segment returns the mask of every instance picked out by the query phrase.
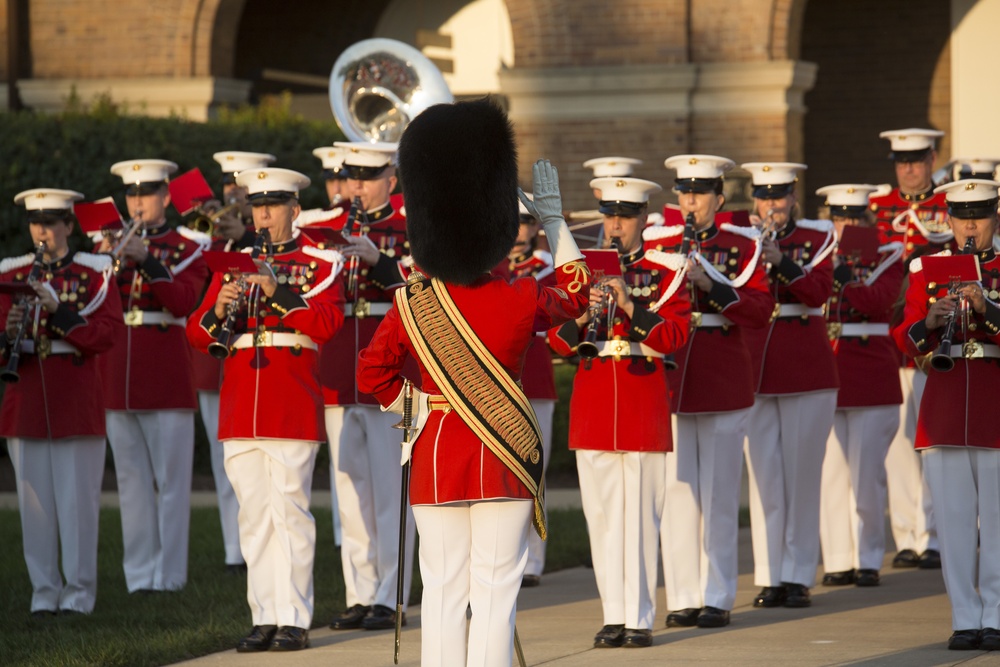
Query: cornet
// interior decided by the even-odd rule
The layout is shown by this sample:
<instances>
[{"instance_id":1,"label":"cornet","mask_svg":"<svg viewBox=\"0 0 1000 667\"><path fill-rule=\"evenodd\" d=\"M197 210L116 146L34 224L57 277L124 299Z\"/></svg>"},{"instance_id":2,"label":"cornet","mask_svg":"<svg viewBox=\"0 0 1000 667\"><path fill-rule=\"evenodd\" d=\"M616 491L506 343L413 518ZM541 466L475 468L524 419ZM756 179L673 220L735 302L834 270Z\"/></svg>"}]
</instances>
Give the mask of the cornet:
<instances>
[{"instance_id":1,"label":"cornet","mask_svg":"<svg viewBox=\"0 0 1000 667\"><path fill-rule=\"evenodd\" d=\"M185 223L187 227L193 230L210 235L214 234L220 219L238 209L239 203L232 200L229 204L221 207L214 211L210 210L209 202L200 205L194 209L192 218Z\"/></svg>"}]
</instances>

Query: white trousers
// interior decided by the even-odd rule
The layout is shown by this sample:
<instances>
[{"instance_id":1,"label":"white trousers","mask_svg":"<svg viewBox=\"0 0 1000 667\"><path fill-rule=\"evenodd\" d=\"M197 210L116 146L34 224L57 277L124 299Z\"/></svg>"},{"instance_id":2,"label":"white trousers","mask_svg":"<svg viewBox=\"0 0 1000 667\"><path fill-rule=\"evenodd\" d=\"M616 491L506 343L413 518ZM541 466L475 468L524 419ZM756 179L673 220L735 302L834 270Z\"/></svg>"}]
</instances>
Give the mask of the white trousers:
<instances>
[{"instance_id":1,"label":"white trousers","mask_svg":"<svg viewBox=\"0 0 1000 667\"><path fill-rule=\"evenodd\" d=\"M676 610L709 606L731 611L735 600L738 572L737 550L739 509L744 440L750 409L731 412L704 414L674 415L674 452L667 455L665 465L665 498L660 535L668 610Z\"/></svg>"},{"instance_id":2,"label":"white trousers","mask_svg":"<svg viewBox=\"0 0 1000 667\"><path fill-rule=\"evenodd\" d=\"M603 624L622 624L631 629L652 629L655 618L655 597L656 593L660 519L663 506L666 452L617 452L577 450L576 455L583 509L588 527L594 572L603 608Z\"/></svg>"},{"instance_id":3,"label":"white trousers","mask_svg":"<svg viewBox=\"0 0 1000 667\"><path fill-rule=\"evenodd\" d=\"M549 464L551 454L552 424L555 405L556 401L547 399L530 399L530 404L536 415L541 430L543 454L543 478ZM528 561L524 574L533 575L540 575L544 572L546 543L539 536L534 529L528 531Z\"/></svg>"},{"instance_id":4,"label":"white trousers","mask_svg":"<svg viewBox=\"0 0 1000 667\"><path fill-rule=\"evenodd\" d=\"M394 413L382 413L377 406L343 406L326 407L325 414L327 432L331 447L331 478L336 486L342 535L341 556L343 564L347 606L378 604L395 610L397 586L399 526L401 501L400 430L391 427L400 420ZM404 610L408 599L411 582L415 531L412 511L408 510L404 570Z\"/></svg>"},{"instance_id":5,"label":"white trousers","mask_svg":"<svg viewBox=\"0 0 1000 667\"><path fill-rule=\"evenodd\" d=\"M941 549L942 572L952 609L952 630L1000 628L1000 511L1000 450L954 447L936 447L923 450L923 468L933 498Z\"/></svg>"},{"instance_id":6,"label":"white trousers","mask_svg":"<svg viewBox=\"0 0 1000 667\"><path fill-rule=\"evenodd\" d=\"M239 544L238 514L239 508L235 493L224 469L224 447L218 439L219 405L219 391L198 391L200 412L210 446L211 465L216 491L226 564L242 564L244 561Z\"/></svg>"},{"instance_id":7,"label":"white trousers","mask_svg":"<svg viewBox=\"0 0 1000 667\"><path fill-rule=\"evenodd\" d=\"M885 456L899 425L899 408L895 405L835 410L833 429L827 441L826 454L823 462L820 513L820 533L824 570L829 573L861 568L879 570L882 566L885 550L886 477Z\"/></svg>"},{"instance_id":8,"label":"white trousers","mask_svg":"<svg viewBox=\"0 0 1000 667\"><path fill-rule=\"evenodd\" d=\"M106 411L107 432L114 458L118 486L124 546L124 569L128 591L132 592L140 589L175 590L185 587L187 573L194 430L194 413L189 411Z\"/></svg>"},{"instance_id":9,"label":"white trousers","mask_svg":"<svg viewBox=\"0 0 1000 667\"><path fill-rule=\"evenodd\" d=\"M97 553L100 495L105 459L105 438L97 436L49 440L43 439L9 438L7 444L15 475L21 521L24 557L33 590L31 611L71 610L88 614L94 609L97 587ZM65 581L60 573L60 554Z\"/></svg>"},{"instance_id":10,"label":"white trousers","mask_svg":"<svg viewBox=\"0 0 1000 667\"><path fill-rule=\"evenodd\" d=\"M313 567L315 552L315 521L309 510L312 476L319 443L294 440L239 440L225 440L225 468L239 501L239 526L241 549L248 567L248 585L247 598L251 611L253 625L272 625L310 628L314 606Z\"/></svg>"},{"instance_id":11,"label":"white trousers","mask_svg":"<svg viewBox=\"0 0 1000 667\"><path fill-rule=\"evenodd\" d=\"M922 474L920 454L914 449L920 403L927 378L926 374L913 368L900 368L900 375L903 403L900 407L900 425L890 446L885 462L887 473L888 499L892 532L897 551L912 549L918 554L926 550L939 548L929 490Z\"/></svg>"},{"instance_id":12,"label":"white trousers","mask_svg":"<svg viewBox=\"0 0 1000 667\"><path fill-rule=\"evenodd\" d=\"M510 667L514 655L513 644L517 597L527 561L527 536L533 511L533 500L485 500L473 502L415 506L413 511L420 537L419 561L423 588L421 603L421 667ZM466 610L471 607L471 623L467 622Z\"/></svg>"},{"instance_id":13,"label":"white trousers","mask_svg":"<svg viewBox=\"0 0 1000 667\"><path fill-rule=\"evenodd\" d=\"M809 587L814 586L820 551L819 534L820 494L823 459L836 405L837 391L830 390L800 395L757 396L751 411L746 451L756 585L765 587L793 583Z\"/></svg>"}]
</instances>

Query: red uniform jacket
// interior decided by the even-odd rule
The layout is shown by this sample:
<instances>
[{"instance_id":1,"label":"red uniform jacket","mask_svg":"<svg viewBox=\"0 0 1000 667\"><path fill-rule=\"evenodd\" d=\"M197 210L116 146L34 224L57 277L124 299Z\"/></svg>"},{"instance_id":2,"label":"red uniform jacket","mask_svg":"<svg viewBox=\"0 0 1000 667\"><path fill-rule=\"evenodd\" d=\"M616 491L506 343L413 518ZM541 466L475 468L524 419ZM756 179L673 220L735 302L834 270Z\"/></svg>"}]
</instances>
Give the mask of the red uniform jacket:
<instances>
[{"instance_id":1,"label":"red uniform jacket","mask_svg":"<svg viewBox=\"0 0 1000 667\"><path fill-rule=\"evenodd\" d=\"M220 397L219 439L282 439L321 441L326 438L318 376L318 352L307 347L262 346L234 349L224 363L224 376ZM343 294L339 276L342 259L335 251L300 246L294 241L275 245L267 259L276 275L279 287L270 299L257 288L249 290L249 303L238 316L234 331L241 334L248 332L304 335L320 345L331 339L343 324ZM216 274L201 304L187 321L187 335L193 346L204 352L217 339L222 322L215 315L214 306L225 276Z\"/></svg>"},{"instance_id":2,"label":"red uniform jacket","mask_svg":"<svg viewBox=\"0 0 1000 667\"><path fill-rule=\"evenodd\" d=\"M78 252L47 265L41 277L58 294L60 303L55 313L50 315L43 309L29 309L35 321L27 327L18 369L20 381L6 386L0 418L0 436L46 439L105 435L103 389L95 355L109 350L124 328L118 294L114 287L110 257ZM27 277L34 254L5 260L0 265L0 282L23 282ZM46 341L63 341L74 347L78 352L44 355ZM13 301L10 295L0 295L0 322L5 322ZM5 337L1 337L4 343L0 352L0 363L6 365L10 351Z\"/></svg>"},{"instance_id":3,"label":"red uniform jacket","mask_svg":"<svg viewBox=\"0 0 1000 667\"><path fill-rule=\"evenodd\" d=\"M754 365L757 394L780 395L796 394L839 388L836 363L829 341L825 317L819 314L787 317L778 315L766 327L746 330L747 342ZM770 268L771 293L782 308L822 308L832 295L833 284L831 255L835 241L832 223L828 221L801 220L789 223L775 236L783 256L779 264Z\"/></svg>"},{"instance_id":4,"label":"red uniform jacket","mask_svg":"<svg viewBox=\"0 0 1000 667\"><path fill-rule=\"evenodd\" d=\"M537 335L529 348L525 361L521 379L525 395L530 399L556 400L558 397L556 392L551 354L546 344L544 335ZM551 254L537 249L531 254L518 257L509 262L509 278L533 277L544 286L552 286L556 284Z\"/></svg>"},{"instance_id":5,"label":"red uniform jacket","mask_svg":"<svg viewBox=\"0 0 1000 667\"><path fill-rule=\"evenodd\" d=\"M629 354L636 351L630 343L640 344L653 351L669 356L685 344L689 333L691 307L683 271L684 259L679 255L653 251L648 258L641 248L637 253L622 257L625 285L630 288L635 307L632 319L619 310L608 328L608 308L598 314L597 341L618 341L624 352L618 356L601 356L591 361L582 360L575 376L570 406L569 445L571 449L614 451L672 451L672 443L669 404L669 388L664 359L658 356ZM550 344L555 352L564 356L574 355L584 331L572 321L549 333Z\"/></svg>"},{"instance_id":6,"label":"red uniform jacket","mask_svg":"<svg viewBox=\"0 0 1000 667\"><path fill-rule=\"evenodd\" d=\"M844 408L895 405L902 404L902 394L899 380L898 355L894 342L889 335L863 335L840 334L844 324L875 323L884 324L887 330L893 314L893 307L899 295L904 275L903 244L896 242L879 247L880 256L872 264L856 263L840 263L834 271L834 293L829 302L828 317L840 384L837 407Z\"/></svg>"},{"instance_id":7,"label":"red uniform jacket","mask_svg":"<svg viewBox=\"0 0 1000 667\"><path fill-rule=\"evenodd\" d=\"M341 279L347 305L346 319L343 327L337 335L321 349L320 374L325 406L360 404L378 405L374 398L357 389L355 382L358 353L370 342L384 315L392 301L394 290L405 283L412 265L406 233L406 223L401 195L393 195L386 206L368 213L368 223L363 223L360 219L354 232L366 235L382 251L378 263L370 267L362 261L354 270L357 286L354 290L348 285L352 273L350 264L345 264ZM341 217L330 224L334 229L343 229L349 212L345 212ZM407 373L417 376L417 367L411 362Z\"/></svg>"},{"instance_id":8,"label":"red uniform jacket","mask_svg":"<svg viewBox=\"0 0 1000 667\"><path fill-rule=\"evenodd\" d=\"M126 264L116 277L127 326L117 336L110 352L100 357L101 372L106 386L106 410L194 410L197 405L192 376L191 358L192 352L184 333L184 319L195 308L209 272L201 255L210 242L207 236L184 228L172 229L162 225L145 233L149 256L141 266ZM135 318L147 313L169 318L175 323L139 323Z\"/></svg>"},{"instance_id":9,"label":"red uniform jacket","mask_svg":"<svg viewBox=\"0 0 1000 667\"><path fill-rule=\"evenodd\" d=\"M898 188L894 188L888 195L870 198L870 209L875 215L883 243L898 241L904 243L904 257L908 257L923 246L929 245L933 247L920 252L938 252L945 249L954 249L953 235L947 222L947 210L946 193L933 194L933 189L919 195L903 195Z\"/></svg>"},{"instance_id":10,"label":"red uniform jacket","mask_svg":"<svg viewBox=\"0 0 1000 667\"><path fill-rule=\"evenodd\" d=\"M915 444L917 449L935 446L964 446L1000 449L1000 432L991 418L997 406L996 394L1000 383L1000 359L989 357L967 359L957 358L953 370L942 372L928 366L928 378L920 406ZM910 263L910 282L907 290L903 321L891 332L899 348L911 358L937 350L943 328L928 330L925 324L929 301L945 294L949 286L929 283L923 273L921 260L917 259ZM1000 339L1000 259L992 249L979 253L983 292L987 299L985 315L979 315L970 308L967 326L956 326L952 345L953 349L960 349L969 340L995 349Z\"/></svg>"},{"instance_id":11,"label":"red uniform jacket","mask_svg":"<svg viewBox=\"0 0 1000 667\"><path fill-rule=\"evenodd\" d=\"M707 269L711 267L715 275L712 289L706 294L691 285L692 319L693 331L688 342L676 355L677 369L667 373L672 388L671 407L677 414L716 413L749 408L754 402L754 378L750 356L744 337L745 328L765 326L774 309L774 301L768 290L767 280L759 261L759 235L753 228L717 223L696 234L697 261ZM681 249L683 225L648 229L643 233L648 246L673 251ZM723 326L698 326L704 315L726 318L731 323Z\"/></svg>"},{"instance_id":12,"label":"red uniform jacket","mask_svg":"<svg viewBox=\"0 0 1000 667\"><path fill-rule=\"evenodd\" d=\"M589 296L589 275L582 262L573 262L556 268L557 287L544 287L531 277L508 282L498 276L487 276L468 286L448 285L448 291L464 317L485 346L514 379L519 379L526 353L537 332L577 317L585 311ZM456 412L433 410L412 449L411 503L415 505L498 498L531 499L531 493L465 424ZM358 390L374 395L383 406L391 405L402 390L402 371L407 357L416 356L396 309L392 308L381 323L369 346L362 351L358 361ZM432 395L441 393L421 366L424 391Z\"/></svg>"}]
</instances>

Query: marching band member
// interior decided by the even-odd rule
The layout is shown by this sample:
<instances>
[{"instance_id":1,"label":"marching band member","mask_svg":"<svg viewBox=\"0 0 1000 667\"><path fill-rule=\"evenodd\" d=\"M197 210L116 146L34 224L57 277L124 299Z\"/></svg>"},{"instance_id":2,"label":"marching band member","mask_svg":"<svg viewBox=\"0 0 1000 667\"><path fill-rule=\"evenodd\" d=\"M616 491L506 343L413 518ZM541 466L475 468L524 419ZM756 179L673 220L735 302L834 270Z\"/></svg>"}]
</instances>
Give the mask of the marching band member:
<instances>
[{"instance_id":1,"label":"marching band member","mask_svg":"<svg viewBox=\"0 0 1000 667\"><path fill-rule=\"evenodd\" d=\"M216 274L200 306L187 321L187 334L193 346L204 351L214 344L228 347L228 331L235 335L224 369L218 437L224 444L225 468L238 499L240 544L248 566L248 597L254 629L237 645L238 652L299 650L308 647L313 608L313 564L315 552L315 522L308 508L315 457L324 435L318 369L318 346L332 337L343 323L343 294L338 275L343 259L334 251L300 246L292 236L292 222L299 212L297 193L309 185L309 178L286 169L264 168L242 171L236 182L247 190L258 235L254 247L266 254L266 261L256 260L260 273L244 276L250 291L227 275Z\"/></svg>"},{"instance_id":2,"label":"marching band member","mask_svg":"<svg viewBox=\"0 0 1000 667\"><path fill-rule=\"evenodd\" d=\"M754 210L765 233L761 258L768 264L772 295L778 303L770 326L747 331L748 343L757 376L756 399L750 415L746 455L750 485L750 505L756 584L763 587L754 601L754 607L805 607L811 604L809 589L814 583L820 548L819 532L820 488L825 445L833 422L838 384L836 364L827 334L823 308L832 294L832 252L836 244L831 222L798 219L794 189L797 173L807 167L794 163L746 163L741 166L752 174Z\"/></svg>"},{"instance_id":3,"label":"marching band member","mask_svg":"<svg viewBox=\"0 0 1000 667\"><path fill-rule=\"evenodd\" d=\"M191 370L191 350L183 331L186 316L197 304L208 274L201 253L210 241L207 236L182 227L175 230L166 225L165 211L170 201L166 180L178 167L166 160L131 160L113 164L110 172L121 177L126 187L126 202L131 220L131 236L118 242L121 263L116 280L126 326L117 336L109 353L98 358L105 387L107 434L113 453L121 508L126 583L130 593L181 589L186 584L195 411L197 404ZM100 250L110 251L113 240L104 238Z\"/></svg>"},{"instance_id":4,"label":"marching band member","mask_svg":"<svg viewBox=\"0 0 1000 667\"><path fill-rule=\"evenodd\" d=\"M644 253L642 236L649 196L663 189L656 183L634 178L612 177L591 180L591 187L602 192L600 210L604 216L604 237L610 242L618 239L624 275L606 277L601 288L592 290L588 312L548 334L553 351L566 357L577 352L584 358L576 374L570 407L569 447L576 452L583 507L589 531L594 572L602 602L604 625L594 638L594 647L651 647L657 577L658 536L662 511L667 454L672 448L669 415L669 392L664 357L681 348L689 336L690 302L684 281L685 265L683 256L656 250Z\"/></svg>"},{"instance_id":5,"label":"marching band member","mask_svg":"<svg viewBox=\"0 0 1000 667\"><path fill-rule=\"evenodd\" d=\"M998 228L998 182L978 179L959 181L940 186L935 192L946 193L950 225L957 243L976 252L982 280L961 283L954 289L928 280L922 258L911 262L903 321L891 332L899 348L912 358L935 351L952 364L930 364L919 416L915 446L922 456L923 470L931 492L942 554L943 575L952 610L953 633L947 647L954 650L975 649L1000 650L1000 500L1000 434L992 419L996 389L1000 384L1000 263L992 244ZM948 353L939 347L948 329L954 333Z\"/></svg>"},{"instance_id":6,"label":"marching band member","mask_svg":"<svg viewBox=\"0 0 1000 667\"><path fill-rule=\"evenodd\" d=\"M224 547L224 562L226 571L232 574L241 574L246 571L246 565L240 549L238 525L238 503L231 484L225 472L223 446L218 439L219 399L222 377L222 362L198 350L192 356L193 375L198 398L199 411L210 447L210 459L218 506ZM227 250L231 248L253 246L254 229L244 223L244 219L252 220L245 187L237 185L236 178L242 170L266 168L276 158L270 154L235 151L216 152L212 158L219 163L222 171L223 200L237 209L217 216L216 232L212 240L211 250Z\"/></svg>"},{"instance_id":7,"label":"marching band member","mask_svg":"<svg viewBox=\"0 0 1000 667\"><path fill-rule=\"evenodd\" d=\"M889 334L889 325L904 277L903 244L897 241L879 246L873 238L872 257L863 256L859 249L845 247L844 227L852 226L868 227L875 239L874 216L868 210L869 195L877 190L877 186L852 184L821 187L816 193L826 196L840 248L834 258L834 293L828 304L828 330L834 347L840 384L832 432L828 438L822 472L820 535L825 574L822 581L824 586L839 585L876 586L881 582L879 573L885 552L886 475L885 456L899 426L899 406L903 400L898 375L898 357Z\"/></svg>"},{"instance_id":8,"label":"marching band member","mask_svg":"<svg viewBox=\"0 0 1000 667\"><path fill-rule=\"evenodd\" d=\"M349 203L347 179L347 172L343 165L348 149L342 146L323 146L313 150L313 155L321 161L323 169L322 175L329 204L327 208L322 208L303 210L294 221L295 227L305 227L317 225L325 227L337 224L344 224L343 216L346 211L345 200Z\"/></svg>"},{"instance_id":9,"label":"marching band member","mask_svg":"<svg viewBox=\"0 0 1000 667\"><path fill-rule=\"evenodd\" d=\"M522 387L536 416L540 428L543 459L543 480L551 455L552 421L557 398L551 354L545 340L545 333L540 331L527 350L522 373ZM509 277L513 279L532 277L545 288L557 285L551 253L535 248L539 229L538 222L519 201L519 220L518 235L508 256ZM522 580L522 587L533 587L539 585L541 576L544 570L546 543L533 531L528 532L528 560Z\"/></svg>"},{"instance_id":10,"label":"marching band member","mask_svg":"<svg viewBox=\"0 0 1000 667\"><path fill-rule=\"evenodd\" d=\"M27 304L17 302L8 294L0 295L0 315L6 323L6 335L0 348L0 362L6 366L2 379L8 381L0 414L0 435L6 438L17 485L25 561L32 585L31 616L38 618L57 614L92 613L97 590L97 551L100 493L105 461L105 425L103 419L102 387L94 356L109 349L122 325L118 293L112 285L110 258L81 252L71 255L67 240L74 227L73 203L84 196L69 190L35 189L19 193L13 201L26 207L31 239L41 251L0 261L0 283L27 283L33 292Z\"/></svg>"},{"instance_id":11,"label":"marching band member","mask_svg":"<svg viewBox=\"0 0 1000 667\"><path fill-rule=\"evenodd\" d=\"M897 185L888 195L871 197L870 208L875 214L884 241L904 242L904 258L954 248L953 236L946 219L947 204L943 193L935 193L932 178L936 156L935 143L945 133L935 130L912 128L880 132L880 137L890 141L890 158L894 164ZM913 360L903 359L899 372L903 396L899 427L886 458L888 496L892 531L897 551L891 566L895 568L919 567L931 570L940 567L940 558L930 498L921 472L920 459L913 448L919 407L926 374L916 368Z\"/></svg>"},{"instance_id":12,"label":"marching band member","mask_svg":"<svg viewBox=\"0 0 1000 667\"><path fill-rule=\"evenodd\" d=\"M562 216L557 173L544 159L534 166L534 202L523 203L541 222L552 250L558 288L544 288L532 277L510 281L489 273L508 253L517 235L517 170L513 131L504 113L487 100L430 106L409 124L400 141L400 168L408 175L404 184L413 257L420 269L395 296L395 300L368 347L359 355L358 387L377 396L385 411L404 412L403 364L408 356L417 357L424 390L412 392L418 435L404 459L412 458L410 499L420 536L420 567L423 581L421 663L424 667L459 665L509 667L513 659L516 600L527 559L527 533L532 523L544 537L541 478L543 464L537 420L517 382L527 350L539 331L578 316L586 308L590 275Z\"/></svg>"},{"instance_id":13,"label":"marching band member","mask_svg":"<svg viewBox=\"0 0 1000 667\"><path fill-rule=\"evenodd\" d=\"M701 155L681 155L668 158L664 164L677 172L675 183L682 214L691 221L691 228L676 226L647 229L643 237L658 249L683 253L685 231L692 242L688 252L693 257L688 273L692 302L692 333L687 345L677 353L678 369L667 374L672 390L671 410L674 414L674 454L666 460L664 516L660 532L668 610L667 626L721 627L728 624L736 593L739 496L744 438L754 390L752 367L743 332L745 327L766 325L774 306L759 259L760 239L755 229L716 222L716 212L724 205L723 174L735 165L730 159Z\"/></svg>"},{"instance_id":14,"label":"marching band member","mask_svg":"<svg viewBox=\"0 0 1000 667\"><path fill-rule=\"evenodd\" d=\"M331 450L331 478L336 486L342 537L341 556L343 561L347 609L334 617L329 627L335 629L386 629L394 627L398 561L398 535L401 500L399 486L393 483L398 467L398 433L391 428L396 419L379 411L377 401L359 390L355 385L357 353L368 344L391 303L393 292L405 282L411 263L402 196L391 194L397 183L395 164L397 144L336 142L335 146L346 151L343 166L347 173L348 195L360 204L354 207L359 235L344 232L349 244L342 249L349 262L343 278L347 302L345 326L321 351L321 382L323 386L327 434ZM408 598L414 541L413 521L408 521L404 582ZM345 230L350 211L333 223L334 228Z\"/></svg>"}]
</instances>

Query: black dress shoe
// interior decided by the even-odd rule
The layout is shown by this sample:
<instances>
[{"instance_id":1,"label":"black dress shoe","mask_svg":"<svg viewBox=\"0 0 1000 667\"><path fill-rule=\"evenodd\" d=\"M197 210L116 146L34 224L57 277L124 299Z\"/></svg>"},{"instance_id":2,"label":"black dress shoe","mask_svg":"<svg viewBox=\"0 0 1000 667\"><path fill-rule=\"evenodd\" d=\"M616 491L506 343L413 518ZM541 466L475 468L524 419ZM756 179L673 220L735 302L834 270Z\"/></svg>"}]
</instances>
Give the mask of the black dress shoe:
<instances>
[{"instance_id":1,"label":"black dress shoe","mask_svg":"<svg viewBox=\"0 0 1000 667\"><path fill-rule=\"evenodd\" d=\"M50 618L55 617L57 612L53 610L35 610L30 613L31 619L42 620Z\"/></svg>"},{"instance_id":2,"label":"black dress shoe","mask_svg":"<svg viewBox=\"0 0 1000 667\"><path fill-rule=\"evenodd\" d=\"M538 575L526 574L522 576L521 588L527 588L536 587L540 585L540 576Z\"/></svg>"},{"instance_id":3,"label":"black dress shoe","mask_svg":"<svg viewBox=\"0 0 1000 667\"><path fill-rule=\"evenodd\" d=\"M775 607L782 606L786 600L787 592L785 586L772 586L768 587L764 587L756 597L753 603L753 607Z\"/></svg>"},{"instance_id":4,"label":"black dress shoe","mask_svg":"<svg viewBox=\"0 0 1000 667\"><path fill-rule=\"evenodd\" d=\"M270 645L269 651L295 651L304 649L309 647L308 629L292 626L281 626L277 630Z\"/></svg>"},{"instance_id":5,"label":"black dress shoe","mask_svg":"<svg viewBox=\"0 0 1000 667\"><path fill-rule=\"evenodd\" d=\"M896 569L913 568L918 566L920 558L914 550L910 549L905 549L898 552L892 562L892 567Z\"/></svg>"},{"instance_id":6,"label":"black dress shoe","mask_svg":"<svg viewBox=\"0 0 1000 667\"><path fill-rule=\"evenodd\" d=\"M979 638L979 648L982 650L989 651L1000 650L1000 630L993 628L984 628L980 631Z\"/></svg>"},{"instance_id":7,"label":"black dress shoe","mask_svg":"<svg viewBox=\"0 0 1000 667\"><path fill-rule=\"evenodd\" d=\"M918 565L919 569L941 569L941 560L939 550L927 549L920 555Z\"/></svg>"},{"instance_id":8,"label":"black dress shoe","mask_svg":"<svg viewBox=\"0 0 1000 667\"><path fill-rule=\"evenodd\" d=\"M356 604L334 617L329 626L331 629L338 630L355 629L360 628L362 621L371 609L371 607L359 604Z\"/></svg>"},{"instance_id":9,"label":"black dress shoe","mask_svg":"<svg viewBox=\"0 0 1000 667\"><path fill-rule=\"evenodd\" d=\"M852 568L852 570L837 572L825 573L822 580L822 586L840 586L849 585L855 582L855 572Z\"/></svg>"},{"instance_id":10,"label":"black dress shoe","mask_svg":"<svg viewBox=\"0 0 1000 667\"><path fill-rule=\"evenodd\" d=\"M72 609L61 609L57 612L60 617L69 618L81 616L85 615L84 612Z\"/></svg>"},{"instance_id":11,"label":"black dress shoe","mask_svg":"<svg viewBox=\"0 0 1000 667\"><path fill-rule=\"evenodd\" d=\"M622 646L624 634L624 625L604 625L594 638L594 648L612 648Z\"/></svg>"},{"instance_id":12,"label":"black dress shoe","mask_svg":"<svg viewBox=\"0 0 1000 667\"><path fill-rule=\"evenodd\" d=\"M811 601L809 589L805 585L790 583L785 584L786 592L786 598L784 602L784 607L799 608L811 606Z\"/></svg>"},{"instance_id":13,"label":"black dress shoe","mask_svg":"<svg viewBox=\"0 0 1000 667\"><path fill-rule=\"evenodd\" d=\"M395 611L383 605L374 605L365 617L361 620L361 628L368 630L391 629L395 629ZM404 612L401 621L402 626L406 626L406 617Z\"/></svg>"},{"instance_id":14,"label":"black dress shoe","mask_svg":"<svg viewBox=\"0 0 1000 667\"><path fill-rule=\"evenodd\" d=\"M714 628L727 626L730 622L730 611L709 606L705 606L700 612L697 618L697 626L701 628Z\"/></svg>"},{"instance_id":15,"label":"black dress shoe","mask_svg":"<svg viewBox=\"0 0 1000 667\"><path fill-rule=\"evenodd\" d=\"M623 633L622 648L639 648L650 647L652 644L652 631L647 629L625 629Z\"/></svg>"},{"instance_id":16,"label":"black dress shoe","mask_svg":"<svg viewBox=\"0 0 1000 667\"><path fill-rule=\"evenodd\" d=\"M878 570L872 569L858 569L855 581L856 586L861 587L872 587L880 585L880 575Z\"/></svg>"},{"instance_id":17,"label":"black dress shoe","mask_svg":"<svg viewBox=\"0 0 1000 667\"><path fill-rule=\"evenodd\" d=\"M980 645L980 631L976 629L969 629L967 630L960 630L953 632L948 642L948 650L972 650L977 649Z\"/></svg>"},{"instance_id":18,"label":"black dress shoe","mask_svg":"<svg viewBox=\"0 0 1000 667\"><path fill-rule=\"evenodd\" d=\"M268 650L277 630L277 626L273 625L264 625L262 626L254 626L249 634L238 642L236 650L239 652L258 652Z\"/></svg>"},{"instance_id":19,"label":"black dress shoe","mask_svg":"<svg viewBox=\"0 0 1000 667\"><path fill-rule=\"evenodd\" d=\"M692 627L696 625L700 610L696 608L688 608L677 611L671 612L666 616L666 627Z\"/></svg>"}]
</instances>

